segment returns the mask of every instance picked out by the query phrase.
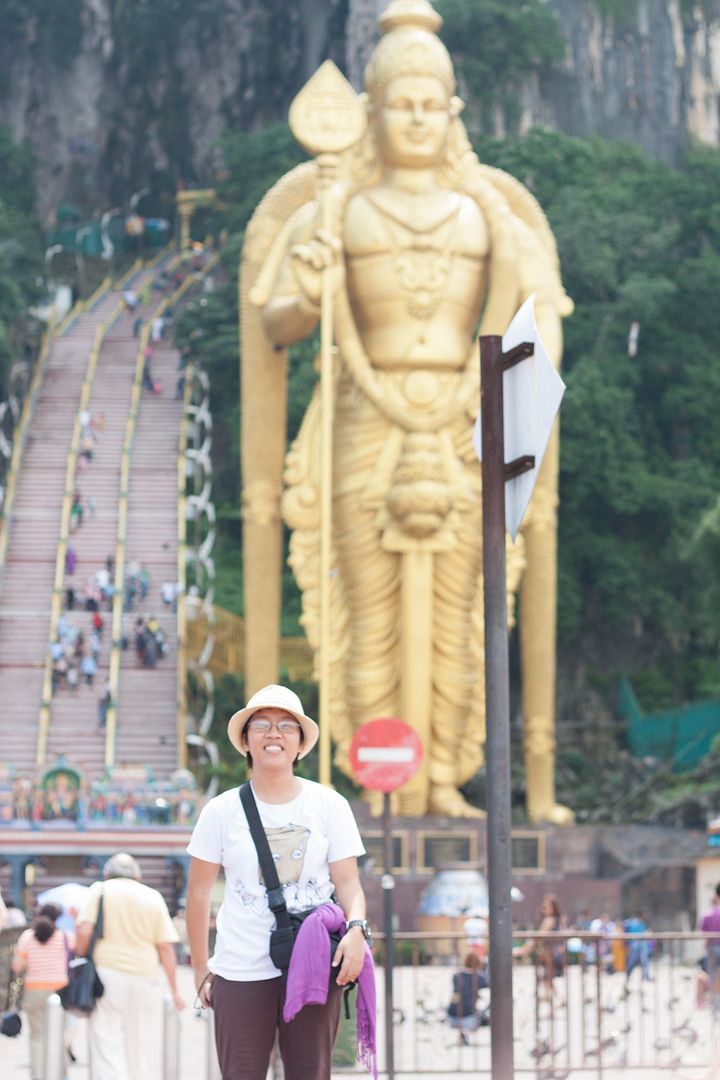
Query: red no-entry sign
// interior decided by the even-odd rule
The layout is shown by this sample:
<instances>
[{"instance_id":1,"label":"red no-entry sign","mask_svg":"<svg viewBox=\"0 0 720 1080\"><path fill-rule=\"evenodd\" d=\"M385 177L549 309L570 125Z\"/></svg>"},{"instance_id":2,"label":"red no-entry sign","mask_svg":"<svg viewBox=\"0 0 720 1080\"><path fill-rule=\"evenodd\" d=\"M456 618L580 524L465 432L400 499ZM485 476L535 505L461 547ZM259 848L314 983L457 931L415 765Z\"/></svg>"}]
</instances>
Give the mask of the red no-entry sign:
<instances>
[{"instance_id":1,"label":"red no-entry sign","mask_svg":"<svg viewBox=\"0 0 720 1080\"><path fill-rule=\"evenodd\" d=\"M369 722L357 729L352 739L350 750L350 761L357 782L367 789L389 793L400 787L413 778L422 762L423 748L419 736L409 725L397 718L380 718Z\"/></svg>"}]
</instances>

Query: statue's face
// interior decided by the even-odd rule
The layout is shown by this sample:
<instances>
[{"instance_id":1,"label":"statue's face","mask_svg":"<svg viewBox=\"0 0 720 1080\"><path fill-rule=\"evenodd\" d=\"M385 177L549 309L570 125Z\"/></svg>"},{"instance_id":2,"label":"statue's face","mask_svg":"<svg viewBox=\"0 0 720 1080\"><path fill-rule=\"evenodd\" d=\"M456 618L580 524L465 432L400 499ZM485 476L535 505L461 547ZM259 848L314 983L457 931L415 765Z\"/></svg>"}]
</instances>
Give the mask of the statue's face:
<instances>
[{"instance_id":1,"label":"statue's face","mask_svg":"<svg viewBox=\"0 0 720 1080\"><path fill-rule=\"evenodd\" d=\"M387 84L380 107L375 111L375 125L381 159L390 165L421 168L437 164L442 157L446 145L450 121L450 102L448 92L440 80L432 76L398 76Z\"/></svg>"}]
</instances>

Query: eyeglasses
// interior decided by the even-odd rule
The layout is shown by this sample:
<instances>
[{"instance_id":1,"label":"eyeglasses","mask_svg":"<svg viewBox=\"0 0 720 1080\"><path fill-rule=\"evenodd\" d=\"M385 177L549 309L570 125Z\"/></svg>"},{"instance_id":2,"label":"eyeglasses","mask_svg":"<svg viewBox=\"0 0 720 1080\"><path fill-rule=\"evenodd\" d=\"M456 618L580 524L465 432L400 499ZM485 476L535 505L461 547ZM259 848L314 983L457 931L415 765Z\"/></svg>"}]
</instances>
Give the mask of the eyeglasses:
<instances>
[{"instance_id":1,"label":"eyeglasses","mask_svg":"<svg viewBox=\"0 0 720 1080\"><path fill-rule=\"evenodd\" d=\"M248 721L247 726L248 729L258 733L268 733L274 726L282 734L299 734L302 730L301 726L297 721L290 719L280 719L275 723L269 719L253 718Z\"/></svg>"}]
</instances>

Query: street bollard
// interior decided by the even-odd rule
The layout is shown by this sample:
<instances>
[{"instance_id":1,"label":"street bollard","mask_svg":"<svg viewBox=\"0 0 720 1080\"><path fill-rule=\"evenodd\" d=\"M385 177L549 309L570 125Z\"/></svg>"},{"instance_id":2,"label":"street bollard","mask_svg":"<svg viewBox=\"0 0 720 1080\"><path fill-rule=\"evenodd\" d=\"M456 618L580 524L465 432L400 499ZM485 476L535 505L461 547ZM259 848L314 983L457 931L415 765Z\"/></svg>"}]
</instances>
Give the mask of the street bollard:
<instances>
[{"instance_id":1,"label":"street bollard","mask_svg":"<svg viewBox=\"0 0 720 1080\"><path fill-rule=\"evenodd\" d=\"M66 1064L64 1038L64 1013L59 996L54 993L49 996L46 1002L44 1024L44 1033L43 1076L44 1080L64 1080L66 1073Z\"/></svg>"},{"instance_id":2,"label":"street bollard","mask_svg":"<svg viewBox=\"0 0 720 1080\"><path fill-rule=\"evenodd\" d=\"M180 1031L179 1014L170 995L166 995L163 1002L163 1033L162 1056L162 1080L178 1080L179 1076L180 1048Z\"/></svg>"},{"instance_id":3,"label":"street bollard","mask_svg":"<svg viewBox=\"0 0 720 1080\"><path fill-rule=\"evenodd\" d=\"M205 1074L206 1080L222 1080L217 1054L215 1038L214 1023L214 1014L212 1009L207 1009L202 1012L201 1016L206 1024L206 1069Z\"/></svg>"}]
</instances>

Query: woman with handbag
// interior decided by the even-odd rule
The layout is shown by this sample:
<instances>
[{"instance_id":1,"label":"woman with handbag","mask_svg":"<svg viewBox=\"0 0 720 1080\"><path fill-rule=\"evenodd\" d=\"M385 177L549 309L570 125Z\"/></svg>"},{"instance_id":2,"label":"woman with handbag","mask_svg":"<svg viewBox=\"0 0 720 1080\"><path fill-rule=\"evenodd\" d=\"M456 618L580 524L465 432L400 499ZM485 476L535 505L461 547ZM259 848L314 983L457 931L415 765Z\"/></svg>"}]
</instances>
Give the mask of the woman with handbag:
<instances>
[{"instance_id":1,"label":"woman with handbag","mask_svg":"<svg viewBox=\"0 0 720 1080\"><path fill-rule=\"evenodd\" d=\"M333 1046L338 1026L341 989L366 973L368 927L356 859L365 851L350 806L338 792L294 775L294 765L315 746L319 732L316 722L305 715L299 697L286 687L270 686L259 691L228 722L228 739L247 758L252 778L243 797L236 787L208 801L199 818L187 850L191 858L186 911L191 958L199 1000L204 1007L213 1006L219 1062L224 1080L265 1080L276 1033L287 1080L330 1080ZM322 921L339 914L340 943L330 953L336 973L323 1004L306 1004L287 1023L283 1016L287 984L283 971L270 959L271 935L294 915L323 906ZM217 916L217 934L214 955L208 959L208 934L212 890L222 866L225 878L225 895ZM261 846L256 844L250 823L255 807L271 850L269 894L261 867ZM251 793L251 815L244 810ZM279 879L280 888L273 887L272 877Z\"/></svg>"},{"instance_id":2,"label":"woman with handbag","mask_svg":"<svg viewBox=\"0 0 720 1080\"><path fill-rule=\"evenodd\" d=\"M28 929L23 932L18 940L12 962L12 973L24 975L24 993L23 1008L29 1022L31 1067L32 1080L44 1080L44 1027L45 1007L48 997L68 984L68 955L74 948L74 936L59 930L55 925L63 910L56 904L47 904L42 906Z\"/></svg>"}]
</instances>

